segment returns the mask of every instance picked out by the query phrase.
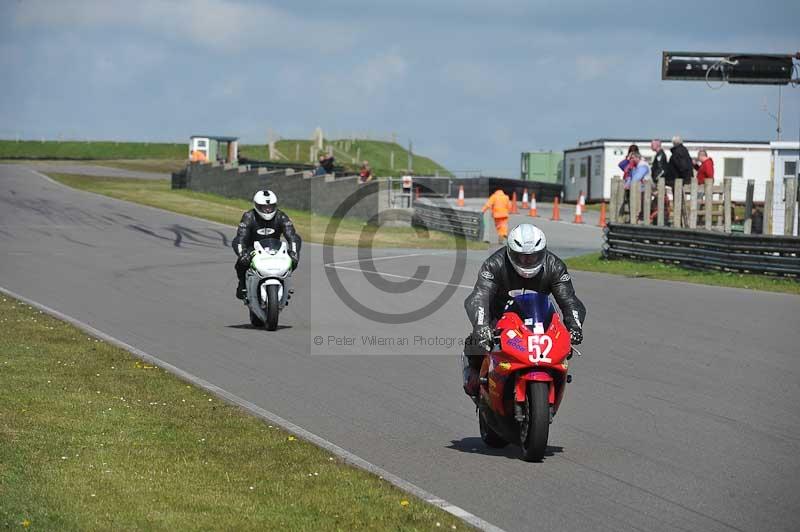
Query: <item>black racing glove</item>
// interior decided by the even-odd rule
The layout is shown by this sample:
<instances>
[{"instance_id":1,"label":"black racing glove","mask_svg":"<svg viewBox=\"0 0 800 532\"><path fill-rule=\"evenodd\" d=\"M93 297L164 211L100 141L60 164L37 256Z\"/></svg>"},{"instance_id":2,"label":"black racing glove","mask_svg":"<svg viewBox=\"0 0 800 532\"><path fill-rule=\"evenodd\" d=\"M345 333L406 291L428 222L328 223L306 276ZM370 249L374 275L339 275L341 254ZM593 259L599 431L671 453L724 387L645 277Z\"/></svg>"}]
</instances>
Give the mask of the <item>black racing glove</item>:
<instances>
[{"instance_id":1,"label":"black racing glove","mask_svg":"<svg viewBox=\"0 0 800 532\"><path fill-rule=\"evenodd\" d=\"M294 271L297 267L299 263L299 256L297 252L295 251L289 251L289 253L288 254L292 261L292 270Z\"/></svg>"},{"instance_id":2,"label":"black racing glove","mask_svg":"<svg viewBox=\"0 0 800 532\"><path fill-rule=\"evenodd\" d=\"M254 249L253 251L245 250L239 256L238 260L240 264L248 268L255 253Z\"/></svg>"},{"instance_id":3,"label":"black racing glove","mask_svg":"<svg viewBox=\"0 0 800 532\"><path fill-rule=\"evenodd\" d=\"M583 338L583 334L581 329L576 328L569 331L571 344L576 345L581 345Z\"/></svg>"},{"instance_id":4,"label":"black racing glove","mask_svg":"<svg viewBox=\"0 0 800 532\"><path fill-rule=\"evenodd\" d=\"M481 347L483 347L486 351L490 351L494 345L494 341L493 332L491 327L487 325L476 325L473 331L473 337Z\"/></svg>"}]
</instances>

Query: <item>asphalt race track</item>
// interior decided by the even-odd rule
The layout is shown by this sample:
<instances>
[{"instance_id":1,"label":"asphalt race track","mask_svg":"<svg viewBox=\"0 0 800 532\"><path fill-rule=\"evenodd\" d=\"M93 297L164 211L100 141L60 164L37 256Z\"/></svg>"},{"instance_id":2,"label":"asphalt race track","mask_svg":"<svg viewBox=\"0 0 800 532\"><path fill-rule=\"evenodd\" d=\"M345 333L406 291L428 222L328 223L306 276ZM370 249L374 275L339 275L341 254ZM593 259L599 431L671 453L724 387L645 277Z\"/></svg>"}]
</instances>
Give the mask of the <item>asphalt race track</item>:
<instances>
[{"instance_id":1,"label":"asphalt race track","mask_svg":"<svg viewBox=\"0 0 800 532\"><path fill-rule=\"evenodd\" d=\"M306 245L296 277L297 296L281 316L282 328L273 334L251 328L244 308L234 298L232 228L64 188L19 165L0 165L0 285L72 316L275 413L507 530L720 530L796 530L800 512L800 363L798 322L800 297L576 272L574 282L589 311L582 357L571 365L575 379L550 432L551 453L542 464L528 464L517 459L517 449L489 450L480 443L474 406L462 395L457 351L445 347L369 346L358 344L361 337L397 337L417 332L425 338L460 338L468 331L462 304L485 252L463 255L464 276L453 280L451 273L459 261L453 252L386 251L371 266L351 249L336 249L332 261L322 256L322 246ZM453 296L417 325L390 324L367 319L343 304L328 282L332 270L351 297L383 313L413 312L446 288ZM550 232L548 236L554 250L576 248ZM393 281L397 294L388 294L367 281ZM328 338L355 337L356 345L329 345Z\"/></svg>"}]
</instances>

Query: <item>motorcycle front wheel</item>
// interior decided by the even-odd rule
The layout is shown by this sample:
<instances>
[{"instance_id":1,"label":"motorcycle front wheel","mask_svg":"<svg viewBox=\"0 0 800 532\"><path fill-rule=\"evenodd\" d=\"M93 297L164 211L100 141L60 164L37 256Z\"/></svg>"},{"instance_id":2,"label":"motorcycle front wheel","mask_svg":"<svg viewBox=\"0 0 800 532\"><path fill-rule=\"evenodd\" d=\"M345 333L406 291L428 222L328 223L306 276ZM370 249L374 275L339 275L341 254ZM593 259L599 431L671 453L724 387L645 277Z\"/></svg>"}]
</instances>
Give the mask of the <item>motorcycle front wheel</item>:
<instances>
[{"instance_id":1,"label":"motorcycle front wheel","mask_svg":"<svg viewBox=\"0 0 800 532\"><path fill-rule=\"evenodd\" d=\"M520 436L523 459L527 461L541 461L544 456L549 435L550 416L549 395L549 384L545 382L530 381L528 385L528 391L526 400L523 406L523 420L520 425Z\"/></svg>"},{"instance_id":2,"label":"motorcycle front wheel","mask_svg":"<svg viewBox=\"0 0 800 532\"><path fill-rule=\"evenodd\" d=\"M266 329L270 331L275 331L278 325L279 307L279 300L278 293L279 285L271 284L266 286L267 298L267 304L266 315L267 319L265 323Z\"/></svg>"}]
</instances>

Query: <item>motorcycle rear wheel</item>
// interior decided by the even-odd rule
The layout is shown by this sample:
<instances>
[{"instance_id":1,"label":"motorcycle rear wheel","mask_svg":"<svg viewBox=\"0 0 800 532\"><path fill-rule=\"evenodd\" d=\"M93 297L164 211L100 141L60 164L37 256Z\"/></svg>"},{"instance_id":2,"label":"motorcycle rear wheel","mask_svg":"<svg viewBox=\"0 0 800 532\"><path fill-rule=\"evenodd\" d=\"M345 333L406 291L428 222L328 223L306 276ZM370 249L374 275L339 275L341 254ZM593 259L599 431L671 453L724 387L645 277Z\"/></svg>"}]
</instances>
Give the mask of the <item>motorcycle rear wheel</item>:
<instances>
[{"instance_id":1,"label":"motorcycle rear wheel","mask_svg":"<svg viewBox=\"0 0 800 532\"><path fill-rule=\"evenodd\" d=\"M520 428L520 435L522 452L524 461L541 461L544 456L549 435L550 416L549 393L549 384L545 382L530 381L528 385L528 393L523 409L524 418Z\"/></svg>"},{"instance_id":2,"label":"motorcycle rear wheel","mask_svg":"<svg viewBox=\"0 0 800 532\"><path fill-rule=\"evenodd\" d=\"M485 419L484 413L480 411L478 416L479 418L479 426L481 439L489 448L505 448L509 443L505 440L491 428Z\"/></svg>"},{"instance_id":3,"label":"motorcycle rear wheel","mask_svg":"<svg viewBox=\"0 0 800 532\"><path fill-rule=\"evenodd\" d=\"M266 315L267 319L265 323L266 330L275 331L278 325L279 307L279 302L278 293L279 285L271 284L266 286L267 298L267 304Z\"/></svg>"}]
</instances>

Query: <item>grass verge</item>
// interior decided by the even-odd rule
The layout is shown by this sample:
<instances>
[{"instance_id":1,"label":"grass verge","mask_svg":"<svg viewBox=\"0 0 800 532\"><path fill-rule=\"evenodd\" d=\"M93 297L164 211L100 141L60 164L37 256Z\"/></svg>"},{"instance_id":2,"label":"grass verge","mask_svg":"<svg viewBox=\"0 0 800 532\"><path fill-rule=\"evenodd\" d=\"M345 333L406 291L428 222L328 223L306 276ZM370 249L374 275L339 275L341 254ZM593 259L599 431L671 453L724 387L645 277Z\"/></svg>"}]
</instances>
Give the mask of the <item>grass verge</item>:
<instances>
[{"instance_id":1,"label":"grass verge","mask_svg":"<svg viewBox=\"0 0 800 532\"><path fill-rule=\"evenodd\" d=\"M259 420L160 369L137 360L126 351L107 344L12 298L0 296L0 320L4 334L0 336L0 408L0 528L39 530L312 530L397 529L401 530L466 529L466 525L449 514L408 495L375 476L342 463L327 452Z\"/></svg>"},{"instance_id":2,"label":"grass verge","mask_svg":"<svg viewBox=\"0 0 800 532\"><path fill-rule=\"evenodd\" d=\"M234 226L238 225L243 212L253 206L249 201L225 198L217 195L186 190L172 190L167 180L122 179L58 173L48 173L51 177L68 186L171 211L203 218ZM375 229L374 238L371 245L376 247L397 248L455 249L459 238L443 232L431 231L424 233L409 227L370 227L357 220L347 218L342 220L335 238L335 245L357 247L363 233L371 233ZM306 211L286 210L304 241L323 243L330 217L312 214ZM485 243L466 240L465 245L470 249L488 249Z\"/></svg>"},{"instance_id":3,"label":"grass verge","mask_svg":"<svg viewBox=\"0 0 800 532\"><path fill-rule=\"evenodd\" d=\"M653 279L679 281L709 285L786 293L800 295L800 281L791 279L766 276L761 275L689 270L678 266L655 262L624 260L603 260L599 254L593 253L564 260L571 270L579 270Z\"/></svg>"}]
</instances>

